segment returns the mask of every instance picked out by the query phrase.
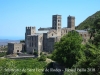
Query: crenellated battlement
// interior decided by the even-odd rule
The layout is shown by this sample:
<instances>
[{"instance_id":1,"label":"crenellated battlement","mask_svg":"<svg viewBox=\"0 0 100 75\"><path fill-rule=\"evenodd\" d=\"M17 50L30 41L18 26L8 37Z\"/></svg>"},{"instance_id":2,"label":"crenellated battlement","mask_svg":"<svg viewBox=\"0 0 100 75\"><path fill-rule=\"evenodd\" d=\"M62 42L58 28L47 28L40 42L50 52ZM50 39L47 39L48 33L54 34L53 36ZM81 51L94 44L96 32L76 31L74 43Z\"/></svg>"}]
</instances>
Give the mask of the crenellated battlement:
<instances>
[{"instance_id":1,"label":"crenellated battlement","mask_svg":"<svg viewBox=\"0 0 100 75\"><path fill-rule=\"evenodd\" d=\"M75 19L75 17L74 16L70 16L69 14L68 19Z\"/></svg>"},{"instance_id":2,"label":"crenellated battlement","mask_svg":"<svg viewBox=\"0 0 100 75\"><path fill-rule=\"evenodd\" d=\"M26 27L26 30L31 29L35 29L35 25L34 27L29 26L31 27L27 26L29 27Z\"/></svg>"},{"instance_id":3,"label":"crenellated battlement","mask_svg":"<svg viewBox=\"0 0 100 75\"><path fill-rule=\"evenodd\" d=\"M27 27L26 28L25 36L29 35L33 35L36 31L35 25L34 27L29 26Z\"/></svg>"}]
</instances>

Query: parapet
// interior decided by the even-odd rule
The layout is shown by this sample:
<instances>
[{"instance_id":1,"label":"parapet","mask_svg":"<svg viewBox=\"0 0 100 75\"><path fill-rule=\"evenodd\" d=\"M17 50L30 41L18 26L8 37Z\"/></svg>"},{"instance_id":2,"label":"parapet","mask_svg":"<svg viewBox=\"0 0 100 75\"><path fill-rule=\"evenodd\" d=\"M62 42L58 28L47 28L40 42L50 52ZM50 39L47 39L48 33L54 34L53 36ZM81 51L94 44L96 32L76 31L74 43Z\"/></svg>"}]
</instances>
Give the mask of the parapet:
<instances>
[{"instance_id":1,"label":"parapet","mask_svg":"<svg viewBox=\"0 0 100 75\"><path fill-rule=\"evenodd\" d=\"M31 27L26 27L26 29L35 29L35 25L34 27L29 26Z\"/></svg>"},{"instance_id":2,"label":"parapet","mask_svg":"<svg viewBox=\"0 0 100 75\"><path fill-rule=\"evenodd\" d=\"M69 14L68 18L76 19L75 18L74 16L70 16Z\"/></svg>"},{"instance_id":3,"label":"parapet","mask_svg":"<svg viewBox=\"0 0 100 75\"><path fill-rule=\"evenodd\" d=\"M55 14L57 15L52 15L52 18L61 18L62 15L61 15Z\"/></svg>"}]
</instances>

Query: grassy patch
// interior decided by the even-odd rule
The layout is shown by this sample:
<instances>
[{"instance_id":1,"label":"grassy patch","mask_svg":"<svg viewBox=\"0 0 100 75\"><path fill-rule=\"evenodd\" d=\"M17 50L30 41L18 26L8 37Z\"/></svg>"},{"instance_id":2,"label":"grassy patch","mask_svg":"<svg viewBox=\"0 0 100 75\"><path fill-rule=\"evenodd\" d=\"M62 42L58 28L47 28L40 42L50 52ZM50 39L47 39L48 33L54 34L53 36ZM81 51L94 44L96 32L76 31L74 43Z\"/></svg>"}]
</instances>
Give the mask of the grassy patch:
<instances>
[{"instance_id":1,"label":"grassy patch","mask_svg":"<svg viewBox=\"0 0 100 75\"><path fill-rule=\"evenodd\" d=\"M31 59L33 58L29 59L16 59L18 60L12 59L0 59L0 69L1 67L0 75L4 75L2 74L9 75L43 75L43 73L44 69L47 64L47 63L43 61L39 61L36 59Z\"/></svg>"}]
</instances>

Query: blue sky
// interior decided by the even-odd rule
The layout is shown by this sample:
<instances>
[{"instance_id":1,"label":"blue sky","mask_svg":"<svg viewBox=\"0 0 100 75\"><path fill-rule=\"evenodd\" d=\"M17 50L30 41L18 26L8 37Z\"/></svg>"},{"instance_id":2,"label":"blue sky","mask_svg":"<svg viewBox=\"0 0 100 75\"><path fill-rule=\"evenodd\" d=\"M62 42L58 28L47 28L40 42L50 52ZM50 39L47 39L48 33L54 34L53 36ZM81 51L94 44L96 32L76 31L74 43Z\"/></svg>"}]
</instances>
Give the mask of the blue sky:
<instances>
[{"instance_id":1,"label":"blue sky","mask_svg":"<svg viewBox=\"0 0 100 75\"><path fill-rule=\"evenodd\" d=\"M89 16L93 14L98 11L100 11L100 0L0 0L0 39L24 39L25 31L25 27L28 26L36 26L36 30L37 29L41 27L51 27L52 25L52 15L53 15L57 14L62 15L62 27L67 27L67 16L70 15L75 16L76 20L75 24L76 26L78 25Z\"/></svg>"}]
</instances>

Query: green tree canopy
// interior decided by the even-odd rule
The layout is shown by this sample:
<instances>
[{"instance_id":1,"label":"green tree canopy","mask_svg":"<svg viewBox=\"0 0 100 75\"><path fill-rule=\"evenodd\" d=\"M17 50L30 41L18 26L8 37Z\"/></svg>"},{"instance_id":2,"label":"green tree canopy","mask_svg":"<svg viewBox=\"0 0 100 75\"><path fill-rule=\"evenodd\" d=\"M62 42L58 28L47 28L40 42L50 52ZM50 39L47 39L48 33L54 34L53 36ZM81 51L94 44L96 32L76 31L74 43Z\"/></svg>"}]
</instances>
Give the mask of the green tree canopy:
<instances>
[{"instance_id":1,"label":"green tree canopy","mask_svg":"<svg viewBox=\"0 0 100 75\"><path fill-rule=\"evenodd\" d=\"M20 40L20 43L25 43L25 40Z\"/></svg>"},{"instance_id":2,"label":"green tree canopy","mask_svg":"<svg viewBox=\"0 0 100 75\"><path fill-rule=\"evenodd\" d=\"M100 38L99 40L100 36L100 18L94 21L94 25L92 27L89 31L91 35L90 36L90 40L92 36L94 39L92 39L93 43L91 43L97 46L99 46L100 44Z\"/></svg>"},{"instance_id":3,"label":"green tree canopy","mask_svg":"<svg viewBox=\"0 0 100 75\"><path fill-rule=\"evenodd\" d=\"M83 68L87 69L87 71L83 73L83 72L78 73L78 75L100 75L100 51L95 45L91 44L86 44L85 47L84 52L83 50L84 55L83 53L84 59L85 60L81 59L80 60L80 61L75 64L74 67ZM89 70L89 68L90 68L90 69Z\"/></svg>"},{"instance_id":4,"label":"green tree canopy","mask_svg":"<svg viewBox=\"0 0 100 75\"><path fill-rule=\"evenodd\" d=\"M73 66L73 64L74 64L79 60L77 59L81 59L80 58L82 54L81 55L82 52L81 51L83 47L84 46L80 43L82 43L82 39L78 32L74 31L69 32L67 35L66 35L62 37L60 41L55 44L54 51L52 55L52 59L58 62L59 63L63 64L64 66L69 67L69 68Z\"/></svg>"}]
</instances>

